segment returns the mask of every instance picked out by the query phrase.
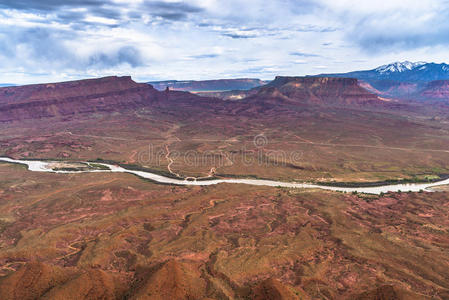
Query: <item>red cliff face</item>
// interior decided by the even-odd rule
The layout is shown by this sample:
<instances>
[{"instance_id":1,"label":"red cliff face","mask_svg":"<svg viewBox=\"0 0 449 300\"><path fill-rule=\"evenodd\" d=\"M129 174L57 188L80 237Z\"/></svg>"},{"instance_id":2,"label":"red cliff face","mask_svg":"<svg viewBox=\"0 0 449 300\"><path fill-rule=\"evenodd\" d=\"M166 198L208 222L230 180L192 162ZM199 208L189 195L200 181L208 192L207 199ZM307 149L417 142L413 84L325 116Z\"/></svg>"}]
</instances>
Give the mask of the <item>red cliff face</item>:
<instances>
[{"instance_id":1,"label":"red cliff face","mask_svg":"<svg viewBox=\"0 0 449 300\"><path fill-rule=\"evenodd\" d=\"M253 97L276 98L281 99L286 102L288 98L292 102L307 103L311 104L335 106L346 105L352 105L357 106L369 104L380 105L386 103L382 99L363 88L359 85L357 79L347 78L308 77L277 77L274 81L259 90Z\"/></svg>"},{"instance_id":2,"label":"red cliff face","mask_svg":"<svg viewBox=\"0 0 449 300\"><path fill-rule=\"evenodd\" d=\"M14 87L0 88L0 122L5 122L29 119L37 119L47 117L65 116L78 114L108 111L120 111L144 106L156 101L160 96L158 92L149 85L136 83L129 77L104 77L106 78L84 80L49 84L43 84Z\"/></svg>"},{"instance_id":3,"label":"red cliff face","mask_svg":"<svg viewBox=\"0 0 449 300\"><path fill-rule=\"evenodd\" d=\"M449 100L449 80L441 80L437 81L433 81L428 84L420 93L420 97L427 100Z\"/></svg>"},{"instance_id":4,"label":"red cliff face","mask_svg":"<svg viewBox=\"0 0 449 300\"><path fill-rule=\"evenodd\" d=\"M263 87L251 90L246 101L240 102L228 103L218 99L197 96L186 92L173 91L159 92L150 85L136 83L129 77L106 77L102 78L68 82L0 88L0 123L32 119L50 118L54 117L75 118L85 115L101 113L124 112L149 107L156 109L173 110L185 115L202 115L207 109L215 111L224 111L227 107L233 109L244 109L248 107L258 109L257 103L274 107L278 107L283 103L293 105L303 104L308 105L360 107L365 106L383 106L389 103L361 87L356 79L340 78L294 77L278 77L269 84Z\"/></svg>"}]
</instances>

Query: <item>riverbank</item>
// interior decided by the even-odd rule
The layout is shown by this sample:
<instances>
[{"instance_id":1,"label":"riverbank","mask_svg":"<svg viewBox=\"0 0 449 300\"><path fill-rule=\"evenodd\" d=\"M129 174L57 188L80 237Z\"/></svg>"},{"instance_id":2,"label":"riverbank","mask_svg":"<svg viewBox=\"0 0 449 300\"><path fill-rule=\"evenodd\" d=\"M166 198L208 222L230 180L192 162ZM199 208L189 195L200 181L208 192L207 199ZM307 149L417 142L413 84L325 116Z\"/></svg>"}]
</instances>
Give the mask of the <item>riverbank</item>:
<instances>
[{"instance_id":1,"label":"riverbank","mask_svg":"<svg viewBox=\"0 0 449 300\"><path fill-rule=\"evenodd\" d=\"M204 186L226 183L233 184L244 184L260 186L267 186L306 189L308 188L313 189L319 188L320 189L349 193L354 192L372 194L380 194L389 192L408 191L414 192L423 191L435 186L449 184L449 178L441 181L430 183L408 183L392 185L386 185L371 187L345 187L305 183L285 182L269 180L255 179L217 179L194 181L184 179L174 178L156 174L148 171L128 169L121 166L103 163L99 163L105 168L101 169L78 171L63 171L53 170L50 165L55 162L48 161L30 160L16 160L4 157L0 157L0 161L12 163L19 163L27 165L30 171L45 172L65 174L96 172L111 172L128 173L133 174L142 178L165 184L181 185ZM108 171L106 167L110 169Z\"/></svg>"}]
</instances>

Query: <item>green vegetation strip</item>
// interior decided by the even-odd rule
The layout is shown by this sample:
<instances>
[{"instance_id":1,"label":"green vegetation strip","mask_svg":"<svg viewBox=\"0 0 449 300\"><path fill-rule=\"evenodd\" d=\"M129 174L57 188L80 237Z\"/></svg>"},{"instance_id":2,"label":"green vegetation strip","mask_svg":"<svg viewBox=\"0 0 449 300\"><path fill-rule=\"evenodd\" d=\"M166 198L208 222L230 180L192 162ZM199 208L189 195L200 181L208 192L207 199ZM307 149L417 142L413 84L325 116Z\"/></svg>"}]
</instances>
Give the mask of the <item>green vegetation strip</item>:
<instances>
[{"instance_id":1,"label":"green vegetation strip","mask_svg":"<svg viewBox=\"0 0 449 300\"><path fill-rule=\"evenodd\" d=\"M420 178L416 176L412 178L408 179L393 179L381 181L373 182L315 182L315 184L323 186L327 186L349 188L358 188L375 187L388 185L411 184L428 183L432 183L448 179L449 178L449 174L441 174L437 175L429 175L424 178Z\"/></svg>"}]
</instances>

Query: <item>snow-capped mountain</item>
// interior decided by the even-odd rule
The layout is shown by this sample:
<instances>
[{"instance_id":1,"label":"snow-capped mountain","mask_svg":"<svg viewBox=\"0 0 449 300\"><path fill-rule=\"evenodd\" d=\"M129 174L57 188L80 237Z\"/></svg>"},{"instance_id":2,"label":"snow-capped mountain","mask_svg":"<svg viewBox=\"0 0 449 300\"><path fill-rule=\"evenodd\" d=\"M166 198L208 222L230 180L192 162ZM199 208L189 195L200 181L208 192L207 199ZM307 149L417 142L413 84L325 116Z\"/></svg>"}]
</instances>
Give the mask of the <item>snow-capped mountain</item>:
<instances>
[{"instance_id":1,"label":"snow-capped mountain","mask_svg":"<svg viewBox=\"0 0 449 300\"><path fill-rule=\"evenodd\" d=\"M412 70L418 67L420 67L425 68L424 64L428 64L425 62L419 62L413 63L415 62L404 61L406 62L397 62L390 64L381 66L375 69L378 73L383 74L388 74L396 72L403 72Z\"/></svg>"},{"instance_id":2,"label":"snow-capped mountain","mask_svg":"<svg viewBox=\"0 0 449 300\"><path fill-rule=\"evenodd\" d=\"M405 62L397 62L381 66L371 70L348 72L350 73L328 74L323 74L318 76L339 77L351 77L366 81L381 80L405 81L410 82L410 81L417 82L428 82L436 80L449 80L449 65L444 63L439 64L433 63L403 61Z\"/></svg>"},{"instance_id":3,"label":"snow-capped mountain","mask_svg":"<svg viewBox=\"0 0 449 300\"><path fill-rule=\"evenodd\" d=\"M449 81L449 65L444 63L439 64L435 63L403 61L405 62L397 62L381 66L371 70L348 72L350 73L330 74L322 74L317 76L336 77L347 77L359 79L367 88L383 97L406 98L415 98L422 99L431 97L428 95L444 95L445 98L449 93L441 93L439 88L437 92L428 92L429 87L441 86L441 82L435 85L430 83L437 81ZM420 93L426 89L426 93Z\"/></svg>"}]
</instances>

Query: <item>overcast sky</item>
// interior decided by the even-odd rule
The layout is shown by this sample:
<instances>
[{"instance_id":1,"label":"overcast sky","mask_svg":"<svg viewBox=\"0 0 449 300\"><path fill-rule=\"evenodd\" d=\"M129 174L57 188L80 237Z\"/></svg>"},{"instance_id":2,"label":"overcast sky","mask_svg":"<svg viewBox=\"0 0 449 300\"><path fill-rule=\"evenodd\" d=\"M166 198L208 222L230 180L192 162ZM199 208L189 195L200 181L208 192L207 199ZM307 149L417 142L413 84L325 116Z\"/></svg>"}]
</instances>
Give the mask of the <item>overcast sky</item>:
<instances>
[{"instance_id":1,"label":"overcast sky","mask_svg":"<svg viewBox=\"0 0 449 300\"><path fill-rule=\"evenodd\" d=\"M131 75L137 81L172 79L201 79L246 77L271 79L276 75L302 75L368 69L395 61L420 61L449 62L449 0L281 0L193 0L187 1L107 0L0 0L0 83L35 83L114 75Z\"/></svg>"}]
</instances>

